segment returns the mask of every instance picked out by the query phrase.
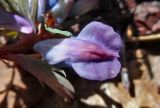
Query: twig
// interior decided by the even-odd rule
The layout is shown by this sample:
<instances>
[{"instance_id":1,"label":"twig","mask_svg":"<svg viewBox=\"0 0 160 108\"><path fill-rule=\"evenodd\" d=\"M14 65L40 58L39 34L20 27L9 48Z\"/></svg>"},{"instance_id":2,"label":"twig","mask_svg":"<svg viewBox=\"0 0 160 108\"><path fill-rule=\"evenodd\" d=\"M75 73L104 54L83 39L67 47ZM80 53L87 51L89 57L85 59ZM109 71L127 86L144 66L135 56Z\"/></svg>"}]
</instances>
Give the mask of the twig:
<instances>
[{"instance_id":1,"label":"twig","mask_svg":"<svg viewBox=\"0 0 160 108\"><path fill-rule=\"evenodd\" d=\"M156 34L153 34L144 36L140 36L136 37L138 36L133 36L126 41L136 42L145 41L149 41L160 40L160 33Z\"/></svg>"}]
</instances>

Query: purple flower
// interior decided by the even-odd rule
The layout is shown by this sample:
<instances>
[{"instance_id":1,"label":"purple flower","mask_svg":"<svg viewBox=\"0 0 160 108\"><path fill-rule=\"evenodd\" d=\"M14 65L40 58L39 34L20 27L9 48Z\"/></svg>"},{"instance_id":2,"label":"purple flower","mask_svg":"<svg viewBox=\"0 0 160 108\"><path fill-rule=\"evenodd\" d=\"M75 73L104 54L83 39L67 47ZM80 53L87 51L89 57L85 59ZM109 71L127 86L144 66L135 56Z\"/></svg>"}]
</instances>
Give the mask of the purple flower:
<instances>
[{"instance_id":1,"label":"purple flower","mask_svg":"<svg viewBox=\"0 0 160 108\"><path fill-rule=\"evenodd\" d=\"M90 23L85 27L83 29L77 37L73 37L64 39L52 39L41 41L35 44L34 46L34 50L38 51L41 53L45 60L46 60L51 64L56 64L62 62L64 62L71 65L78 75L84 78L91 80L104 80L109 79L114 77L119 73L121 66L121 65L118 59L119 55L119 52L122 46L122 44L120 36L109 26L99 22L94 21Z\"/></svg>"},{"instance_id":2,"label":"purple flower","mask_svg":"<svg viewBox=\"0 0 160 108\"><path fill-rule=\"evenodd\" d=\"M0 11L0 17L1 15L0 22L0 28L9 29L17 31L24 33L29 34L33 32L33 29L29 21L28 21L24 18L18 15L9 13L5 11L1 10Z\"/></svg>"}]
</instances>

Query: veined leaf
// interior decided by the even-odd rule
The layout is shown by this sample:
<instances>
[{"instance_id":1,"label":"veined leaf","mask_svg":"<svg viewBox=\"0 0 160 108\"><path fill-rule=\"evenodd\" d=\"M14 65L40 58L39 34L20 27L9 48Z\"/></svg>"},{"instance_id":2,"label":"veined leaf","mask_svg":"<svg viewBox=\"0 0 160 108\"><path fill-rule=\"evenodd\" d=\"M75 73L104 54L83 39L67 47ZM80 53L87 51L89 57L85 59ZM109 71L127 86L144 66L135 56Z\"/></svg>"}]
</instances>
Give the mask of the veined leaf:
<instances>
[{"instance_id":1,"label":"veined leaf","mask_svg":"<svg viewBox=\"0 0 160 108\"><path fill-rule=\"evenodd\" d=\"M72 35L72 33L68 31L63 31L59 29L48 27L45 25L45 27L46 31L47 31L52 34L59 34L63 35L67 37L71 37Z\"/></svg>"},{"instance_id":2,"label":"veined leaf","mask_svg":"<svg viewBox=\"0 0 160 108\"><path fill-rule=\"evenodd\" d=\"M0 0L0 7L1 7L5 10L10 12L11 10L11 8L9 4L4 0Z\"/></svg>"},{"instance_id":3,"label":"veined leaf","mask_svg":"<svg viewBox=\"0 0 160 108\"><path fill-rule=\"evenodd\" d=\"M6 0L6 1L15 11L21 15L25 16L27 18L29 17L27 17L29 12L28 7L28 0Z\"/></svg>"},{"instance_id":4,"label":"veined leaf","mask_svg":"<svg viewBox=\"0 0 160 108\"><path fill-rule=\"evenodd\" d=\"M18 6L21 11L19 11L20 13L21 14L27 18L30 22L32 26L32 27L34 30L35 33L36 31L36 29L34 24L36 19L34 18L33 20L31 14L29 7L29 1L27 0L17 0L18 4ZM35 1L37 0L33 0L31 1Z\"/></svg>"},{"instance_id":5,"label":"veined leaf","mask_svg":"<svg viewBox=\"0 0 160 108\"><path fill-rule=\"evenodd\" d=\"M17 0L19 9L20 9L20 13L28 19L32 18L30 16L29 8L29 4L28 0Z\"/></svg>"},{"instance_id":6,"label":"veined leaf","mask_svg":"<svg viewBox=\"0 0 160 108\"><path fill-rule=\"evenodd\" d=\"M66 73L64 72L65 71L56 67L52 67L53 72L57 72L60 73L65 77L66 77Z\"/></svg>"},{"instance_id":7,"label":"veined leaf","mask_svg":"<svg viewBox=\"0 0 160 108\"><path fill-rule=\"evenodd\" d=\"M34 58L30 56L22 55L10 55L7 57L12 58L10 59L17 61L15 62L25 70L29 72L36 77L39 81L43 82L49 87L57 93L62 96L67 98L72 99L73 97L72 93L70 92L74 92L74 90L72 86L68 80L61 76L56 73L54 73L52 69L53 67L48 64L45 62Z\"/></svg>"},{"instance_id":8,"label":"veined leaf","mask_svg":"<svg viewBox=\"0 0 160 108\"><path fill-rule=\"evenodd\" d=\"M17 2L17 0L5 0L9 5L13 10L14 8L14 11L18 12L19 8Z\"/></svg>"},{"instance_id":9,"label":"veined leaf","mask_svg":"<svg viewBox=\"0 0 160 108\"><path fill-rule=\"evenodd\" d=\"M37 16L38 2L38 0L31 0L31 3L29 4L30 6L29 5L31 16L32 22L35 23Z\"/></svg>"},{"instance_id":10,"label":"veined leaf","mask_svg":"<svg viewBox=\"0 0 160 108\"><path fill-rule=\"evenodd\" d=\"M75 91L71 83L66 79L62 76L55 72L53 73L59 82L61 84L69 90L74 93Z\"/></svg>"}]
</instances>

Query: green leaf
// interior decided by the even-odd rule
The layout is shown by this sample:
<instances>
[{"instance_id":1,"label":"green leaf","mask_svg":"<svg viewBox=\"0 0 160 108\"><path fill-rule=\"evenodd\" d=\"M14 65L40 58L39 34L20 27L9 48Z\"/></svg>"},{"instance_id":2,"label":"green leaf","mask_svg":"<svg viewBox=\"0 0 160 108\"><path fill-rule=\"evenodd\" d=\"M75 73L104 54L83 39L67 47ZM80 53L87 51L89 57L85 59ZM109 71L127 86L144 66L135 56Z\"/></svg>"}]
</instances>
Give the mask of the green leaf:
<instances>
[{"instance_id":1,"label":"green leaf","mask_svg":"<svg viewBox=\"0 0 160 108\"><path fill-rule=\"evenodd\" d=\"M48 64L45 62L34 58L30 56L22 55L9 55L8 57L15 61L15 62L25 70L29 72L36 77L39 81L44 83L53 90L61 96L71 99L73 98L72 92L73 94L74 90L74 89L71 83L66 79L60 75L55 72L53 72L53 67Z\"/></svg>"},{"instance_id":2,"label":"green leaf","mask_svg":"<svg viewBox=\"0 0 160 108\"><path fill-rule=\"evenodd\" d=\"M71 37L72 35L72 33L68 31L63 31L59 29L48 27L45 25L45 27L46 31L47 31L52 34L59 34L63 35L67 37Z\"/></svg>"},{"instance_id":3,"label":"green leaf","mask_svg":"<svg viewBox=\"0 0 160 108\"><path fill-rule=\"evenodd\" d=\"M29 10L28 6L29 8L28 4L28 0L6 0L6 1L15 11L21 15L26 16L24 17L28 18L29 11L28 8Z\"/></svg>"},{"instance_id":4,"label":"green leaf","mask_svg":"<svg viewBox=\"0 0 160 108\"><path fill-rule=\"evenodd\" d=\"M9 4L4 0L0 0L0 7L1 7L5 10L11 12L12 9L11 8Z\"/></svg>"}]
</instances>

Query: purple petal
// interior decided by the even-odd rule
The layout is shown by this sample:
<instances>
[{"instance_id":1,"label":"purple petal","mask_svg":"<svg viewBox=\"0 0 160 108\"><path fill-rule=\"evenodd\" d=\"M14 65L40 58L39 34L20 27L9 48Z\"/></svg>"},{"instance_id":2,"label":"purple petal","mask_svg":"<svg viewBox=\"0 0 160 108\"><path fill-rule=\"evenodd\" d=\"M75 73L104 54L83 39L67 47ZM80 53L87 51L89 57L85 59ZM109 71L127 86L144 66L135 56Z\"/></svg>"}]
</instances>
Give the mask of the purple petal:
<instances>
[{"instance_id":1,"label":"purple petal","mask_svg":"<svg viewBox=\"0 0 160 108\"><path fill-rule=\"evenodd\" d=\"M33 32L33 29L31 25L27 20L22 17L18 15L9 13L2 10L0 10L0 17L1 15L0 22L0 28L10 29L18 31L24 33L29 34Z\"/></svg>"},{"instance_id":2,"label":"purple petal","mask_svg":"<svg viewBox=\"0 0 160 108\"><path fill-rule=\"evenodd\" d=\"M72 63L72 66L78 75L83 78L91 80L103 80L110 79L116 77L120 70L121 66L121 65L117 59L118 58L114 58L114 59L106 61L100 62L82 62Z\"/></svg>"},{"instance_id":3,"label":"purple petal","mask_svg":"<svg viewBox=\"0 0 160 108\"><path fill-rule=\"evenodd\" d=\"M86 40L96 43L104 47L108 50L110 50L118 54L122 46L122 42L120 37L119 34L116 33L113 29L113 28L100 22L97 22L95 21L88 24L88 25L84 27L78 36L79 39Z\"/></svg>"},{"instance_id":4,"label":"purple petal","mask_svg":"<svg viewBox=\"0 0 160 108\"><path fill-rule=\"evenodd\" d=\"M94 43L88 41L76 39L77 38L71 38L67 39L63 39L65 40L59 39L51 39L39 42L34 47L35 50L41 52L41 53L46 60L51 64L55 64L61 62L61 61L72 62L83 61L98 60L102 60L109 59L107 58L118 56L113 53L108 51L107 51L102 47Z\"/></svg>"}]
</instances>

